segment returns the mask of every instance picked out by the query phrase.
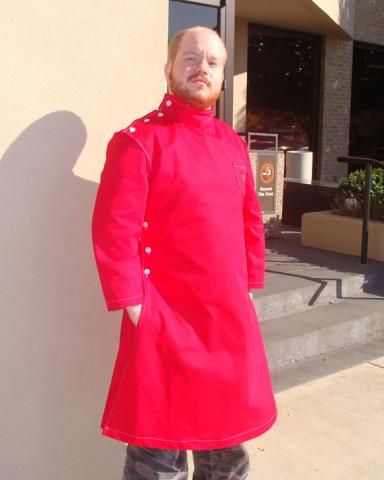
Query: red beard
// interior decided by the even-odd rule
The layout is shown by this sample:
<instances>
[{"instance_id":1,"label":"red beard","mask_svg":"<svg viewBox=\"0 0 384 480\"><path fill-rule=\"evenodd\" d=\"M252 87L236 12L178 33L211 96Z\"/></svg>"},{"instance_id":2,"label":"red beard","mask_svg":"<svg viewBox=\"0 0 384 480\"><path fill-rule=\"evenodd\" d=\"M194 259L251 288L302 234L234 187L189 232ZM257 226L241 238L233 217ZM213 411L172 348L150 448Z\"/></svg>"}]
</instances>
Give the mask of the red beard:
<instances>
[{"instance_id":1,"label":"red beard","mask_svg":"<svg viewBox=\"0 0 384 480\"><path fill-rule=\"evenodd\" d=\"M174 79L171 71L169 78L169 88L173 94L181 97L190 103L198 108L204 109L215 105L220 96L221 92L221 88L202 95L200 89L198 90L190 91L188 87L180 87L178 83ZM210 82L200 75L195 75L187 79L199 78L203 79L207 84L210 88Z\"/></svg>"}]
</instances>

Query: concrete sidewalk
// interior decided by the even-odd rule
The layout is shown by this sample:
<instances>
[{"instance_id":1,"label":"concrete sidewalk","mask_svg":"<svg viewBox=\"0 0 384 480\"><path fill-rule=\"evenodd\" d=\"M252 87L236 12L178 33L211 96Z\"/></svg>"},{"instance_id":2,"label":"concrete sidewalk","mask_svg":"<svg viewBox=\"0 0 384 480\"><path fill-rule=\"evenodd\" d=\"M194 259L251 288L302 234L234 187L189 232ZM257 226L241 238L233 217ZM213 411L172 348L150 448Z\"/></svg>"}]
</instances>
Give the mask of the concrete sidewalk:
<instances>
[{"instance_id":1,"label":"concrete sidewalk","mask_svg":"<svg viewBox=\"0 0 384 480\"><path fill-rule=\"evenodd\" d=\"M307 361L290 369L282 370L273 375L278 411L278 417L274 426L267 432L261 436L244 443L249 453L251 468L247 480L382 480L384 475L384 338L378 339L313 360ZM188 480L192 479L193 465L192 453L188 450L189 472Z\"/></svg>"},{"instance_id":2,"label":"concrete sidewalk","mask_svg":"<svg viewBox=\"0 0 384 480\"><path fill-rule=\"evenodd\" d=\"M350 349L308 362L291 370L280 371L274 381L277 390L289 381L296 386L286 389L287 385L276 396L278 407L278 418L276 424L265 434L245 443L251 458L251 471L248 480L309 480L313 479L330 480L382 480L384 476L384 337ZM300 384L312 375L326 375L322 377Z\"/></svg>"}]
</instances>

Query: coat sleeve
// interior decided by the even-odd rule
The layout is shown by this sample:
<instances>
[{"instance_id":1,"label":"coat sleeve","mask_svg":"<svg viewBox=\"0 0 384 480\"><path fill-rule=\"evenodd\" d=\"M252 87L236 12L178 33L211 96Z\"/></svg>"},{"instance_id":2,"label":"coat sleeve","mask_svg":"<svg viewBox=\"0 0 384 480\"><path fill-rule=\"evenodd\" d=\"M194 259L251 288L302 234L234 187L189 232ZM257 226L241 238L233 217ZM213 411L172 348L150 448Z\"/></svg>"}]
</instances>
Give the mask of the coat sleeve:
<instances>
[{"instance_id":1,"label":"coat sleeve","mask_svg":"<svg viewBox=\"0 0 384 480\"><path fill-rule=\"evenodd\" d=\"M251 167L250 159L246 145L244 143L246 170L246 179L244 203L243 207L244 227L248 275L248 289L264 288L265 258L265 241L263 220L262 213L256 192L254 179Z\"/></svg>"},{"instance_id":2,"label":"coat sleeve","mask_svg":"<svg viewBox=\"0 0 384 480\"><path fill-rule=\"evenodd\" d=\"M143 296L143 279L141 259L139 253L139 242L144 219L148 189L148 162L144 151L134 139L124 132L119 132L114 134L107 147L106 160L100 178L100 184L97 192L92 219L92 237L93 249L100 280L108 311L116 310L132 305L141 304Z\"/></svg>"}]
</instances>

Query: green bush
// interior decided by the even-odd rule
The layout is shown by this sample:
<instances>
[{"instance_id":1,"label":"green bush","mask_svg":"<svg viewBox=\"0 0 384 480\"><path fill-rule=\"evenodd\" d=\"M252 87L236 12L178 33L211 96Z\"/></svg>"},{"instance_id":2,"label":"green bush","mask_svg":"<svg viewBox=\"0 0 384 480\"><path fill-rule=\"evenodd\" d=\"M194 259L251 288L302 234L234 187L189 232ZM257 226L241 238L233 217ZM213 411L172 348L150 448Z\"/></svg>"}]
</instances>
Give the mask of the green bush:
<instances>
[{"instance_id":1,"label":"green bush","mask_svg":"<svg viewBox=\"0 0 384 480\"><path fill-rule=\"evenodd\" d=\"M357 170L344 177L341 179L338 193L333 203L333 208L339 213L356 216L362 216L364 200L365 178L365 170ZM370 194L371 200L370 219L384 221L384 168L374 168L372 171L372 180Z\"/></svg>"}]
</instances>

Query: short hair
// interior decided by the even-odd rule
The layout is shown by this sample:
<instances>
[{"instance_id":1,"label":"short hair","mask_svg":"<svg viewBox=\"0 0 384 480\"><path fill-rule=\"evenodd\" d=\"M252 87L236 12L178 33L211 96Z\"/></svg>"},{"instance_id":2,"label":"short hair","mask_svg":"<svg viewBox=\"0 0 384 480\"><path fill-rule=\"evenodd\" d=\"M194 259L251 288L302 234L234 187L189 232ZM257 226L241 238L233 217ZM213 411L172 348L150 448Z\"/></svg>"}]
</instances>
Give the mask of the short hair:
<instances>
[{"instance_id":1,"label":"short hair","mask_svg":"<svg viewBox=\"0 0 384 480\"><path fill-rule=\"evenodd\" d=\"M201 29L207 30L211 32L217 36L221 42L224 48L225 52L225 61L226 63L227 55L226 48L224 43L217 31L208 27L194 26L180 31L173 36L168 45L167 63L171 62L173 63L175 59L181 42L185 34L189 32L194 30Z\"/></svg>"}]
</instances>

